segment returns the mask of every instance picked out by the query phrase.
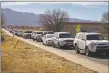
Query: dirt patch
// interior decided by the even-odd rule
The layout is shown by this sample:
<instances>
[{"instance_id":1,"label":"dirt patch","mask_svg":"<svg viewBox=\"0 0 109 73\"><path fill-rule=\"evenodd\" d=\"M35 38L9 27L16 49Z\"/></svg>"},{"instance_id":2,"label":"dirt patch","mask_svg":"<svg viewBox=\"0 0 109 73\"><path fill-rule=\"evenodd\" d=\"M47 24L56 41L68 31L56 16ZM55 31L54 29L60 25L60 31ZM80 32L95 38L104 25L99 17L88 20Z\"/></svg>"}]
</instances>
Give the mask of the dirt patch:
<instances>
[{"instance_id":1,"label":"dirt patch","mask_svg":"<svg viewBox=\"0 0 109 73\"><path fill-rule=\"evenodd\" d=\"M52 53L46 51L37 47L30 45L24 42L17 39L13 38L9 36L7 38L5 35L5 39L6 39L2 44L2 53L3 51L2 56L2 73L96 73L98 72L94 71L82 66L82 65L77 64L67 60L65 58L61 57L58 56Z\"/></svg>"}]
</instances>

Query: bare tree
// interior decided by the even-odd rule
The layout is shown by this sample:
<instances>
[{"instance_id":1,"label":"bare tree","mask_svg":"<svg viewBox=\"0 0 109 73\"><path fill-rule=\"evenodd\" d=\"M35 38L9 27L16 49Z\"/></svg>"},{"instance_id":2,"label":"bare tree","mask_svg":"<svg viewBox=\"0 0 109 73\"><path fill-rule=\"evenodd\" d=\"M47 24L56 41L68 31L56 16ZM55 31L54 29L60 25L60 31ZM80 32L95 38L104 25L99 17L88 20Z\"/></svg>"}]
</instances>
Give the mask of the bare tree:
<instances>
[{"instance_id":1,"label":"bare tree","mask_svg":"<svg viewBox=\"0 0 109 73\"><path fill-rule=\"evenodd\" d=\"M102 22L107 23L109 23L109 12L105 13L102 15Z\"/></svg>"},{"instance_id":2,"label":"bare tree","mask_svg":"<svg viewBox=\"0 0 109 73\"><path fill-rule=\"evenodd\" d=\"M102 21L102 25L107 32L109 29L109 12L106 13L105 12L102 16L102 20L100 21Z\"/></svg>"},{"instance_id":3,"label":"bare tree","mask_svg":"<svg viewBox=\"0 0 109 73\"><path fill-rule=\"evenodd\" d=\"M3 14L1 14L1 27L3 27L4 21ZM1 37L1 41L4 41L4 36L3 38L2 30L0 30L1 32L0 31Z\"/></svg>"},{"instance_id":4,"label":"bare tree","mask_svg":"<svg viewBox=\"0 0 109 73\"><path fill-rule=\"evenodd\" d=\"M1 14L1 27L3 27L4 21L3 14Z\"/></svg>"},{"instance_id":5,"label":"bare tree","mask_svg":"<svg viewBox=\"0 0 109 73\"><path fill-rule=\"evenodd\" d=\"M55 32L57 32L61 31L62 27L63 29L64 23L65 25L67 21L68 23L69 16L67 12L65 11L63 11L59 9L56 9L52 10L51 11L49 10L45 11L44 14L43 13L40 17L41 22L47 30L51 30Z\"/></svg>"},{"instance_id":6,"label":"bare tree","mask_svg":"<svg viewBox=\"0 0 109 73\"><path fill-rule=\"evenodd\" d=\"M101 26L101 30L100 28L101 32L105 38L109 40L109 36L107 35L109 35L108 30L109 32L109 12L105 13L103 13L101 21L102 22Z\"/></svg>"}]
</instances>

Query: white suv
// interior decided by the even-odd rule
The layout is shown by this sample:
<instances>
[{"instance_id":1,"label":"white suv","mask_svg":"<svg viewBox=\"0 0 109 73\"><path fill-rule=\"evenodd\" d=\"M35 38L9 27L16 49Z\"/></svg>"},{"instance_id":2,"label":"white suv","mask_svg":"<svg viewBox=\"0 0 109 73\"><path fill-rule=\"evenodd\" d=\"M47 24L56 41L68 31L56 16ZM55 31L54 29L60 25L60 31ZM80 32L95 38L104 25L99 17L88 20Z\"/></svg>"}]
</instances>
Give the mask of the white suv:
<instances>
[{"instance_id":1,"label":"white suv","mask_svg":"<svg viewBox=\"0 0 109 73\"><path fill-rule=\"evenodd\" d=\"M41 41L42 33L44 32L40 31L34 31L31 36L32 36L33 41L35 41L35 40L39 42Z\"/></svg>"},{"instance_id":2,"label":"white suv","mask_svg":"<svg viewBox=\"0 0 109 73\"><path fill-rule=\"evenodd\" d=\"M104 40L103 36L99 33L95 33L89 32L91 33L85 32L79 32L81 33L77 33L74 40L74 45L76 53L79 53L81 49L82 50L86 53L84 54L88 56L92 55L92 53L97 52L105 52L108 56L109 52L109 41L108 40Z\"/></svg>"},{"instance_id":3,"label":"white suv","mask_svg":"<svg viewBox=\"0 0 109 73\"><path fill-rule=\"evenodd\" d=\"M54 34L47 34L42 37L42 42L43 44L49 46L47 45L52 45L53 41L52 43L52 37L54 37Z\"/></svg>"},{"instance_id":4,"label":"white suv","mask_svg":"<svg viewBox=\"0 0 109 73\"><path fill-rule=\"evenodd\" d=\"M53 47L56 47L61 48L65 46L69 47L73 47L73 44L74 38L73 38L71 33L67 32L55 32L54 35L53 39L52 37L53 43Z\"/></svg>"}]
</instances>

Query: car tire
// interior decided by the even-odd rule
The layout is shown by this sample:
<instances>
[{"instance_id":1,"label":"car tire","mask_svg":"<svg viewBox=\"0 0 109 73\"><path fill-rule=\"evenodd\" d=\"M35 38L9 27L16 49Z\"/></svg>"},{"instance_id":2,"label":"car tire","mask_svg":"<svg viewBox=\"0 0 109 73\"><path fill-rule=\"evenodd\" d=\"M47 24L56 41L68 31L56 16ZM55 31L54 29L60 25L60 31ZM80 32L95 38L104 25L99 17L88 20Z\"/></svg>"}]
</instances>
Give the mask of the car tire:
<instances>
[{"instance_id":1,"label":"car tire","mask_svg":"<svg viewBox=\"0 0 109 73\"><path fill-rule=\"evenodd\" d=\"M87 56L91 56L92 54L92 53L87 46L85 49L85 55Z\"/></svg>"},{"instance_id":2,"label":"car tire","mask_svg":"<svg viewBox=\"0 0 109 73\"><path fill-rule=\"evenodd\" d=\"M33 40L34 41L35 41L34 37Z\"/></svg>"},{"instance_id":3,"label":"car tire","mask_svg":"<svg viewBox=\"0 0 109 73\"><path fill-rule=\"evenodd\" d=\"M59 41L57 46L60 50L62 48L59 43Z\"/></svg>"},{"instance_id":4,"label":"car tire","mask_svg":"<svg viewBox=\"0 0 109 73\"><path fill-rule=\"evenodd\" d=\"M46 42L47 47L48 45L46 40Z\"/></svg>"},{"instance_id":5,"label":"car tire","mask_svg":"<svg viewBox=\"0 0 109 73\"><path fill-rule=\"evenodd\" d=\"M75 45L75 51L76 53L80 53L80 52L77 45Z\"/></svg>"},{"instance_id":6,"label":"car tire","mask_svg":"<svg viewBox=\"0 0 109 73\"><path fill-rule=\"evenodd\" d=\"M53 42L53 47L56 48L55 44Z\"/></svg>"}]
</instances>

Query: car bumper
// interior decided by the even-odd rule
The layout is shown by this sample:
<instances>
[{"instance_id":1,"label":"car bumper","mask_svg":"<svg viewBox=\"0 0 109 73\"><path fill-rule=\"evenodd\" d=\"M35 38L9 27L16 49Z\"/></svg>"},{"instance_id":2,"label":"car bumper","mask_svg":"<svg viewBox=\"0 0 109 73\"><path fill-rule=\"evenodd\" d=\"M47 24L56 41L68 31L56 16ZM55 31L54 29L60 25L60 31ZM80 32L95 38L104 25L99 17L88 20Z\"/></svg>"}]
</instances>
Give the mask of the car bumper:
<instances>
[{"instance_id":1,"label":"car bumper","mask_svg":"<svg viewBox=\"0 0 109 73\"><path fill-rule=\"evenodd\" d=\"M51 41L47 41L47 45L52 45L54 43Z\"/></svg>"},{"instance_id":2,"label":"car bumper","mask_svg":"<svg viewBox=\"0 0 109 73\"><path fill-rule=\"evenodd\" d=\"M97 49L96 52L109 52L109 51L108 47L107 49Z\"/></svg>"},{"instance_id":3,"label":"car bumper","mask_svg":"<svg viewBox=\"0 0 109 73\"><path fill-rule=\"evenodd\" d=\"M42 42L42 39L40 38L35 39L40 42Z\"/></svg>"}]
</instances>

